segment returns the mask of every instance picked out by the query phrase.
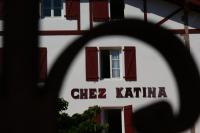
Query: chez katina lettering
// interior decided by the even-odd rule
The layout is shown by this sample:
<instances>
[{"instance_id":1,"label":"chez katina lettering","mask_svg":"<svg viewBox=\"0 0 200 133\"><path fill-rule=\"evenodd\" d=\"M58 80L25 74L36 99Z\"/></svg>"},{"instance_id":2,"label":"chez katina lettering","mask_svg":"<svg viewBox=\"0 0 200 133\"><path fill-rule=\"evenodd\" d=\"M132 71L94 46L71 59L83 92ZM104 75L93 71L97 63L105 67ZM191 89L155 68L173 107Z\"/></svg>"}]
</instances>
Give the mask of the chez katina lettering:
<instances>
[{"instance_id":1,"label":"chez katina lettering","mask_svg":"<svg viewBox=\"0 0 200 133\"><path fill-rule=\"evenodd\" d=\"M167 94L165 90L165 87L157 87L159 88L153 87L125 87L127 88L120 87L116 87L116 98L166 98L167 96ZM105 88L101 88L95 89L97 88L92 88L86 89L88 88L81 89L75 88L71 90L71 94L72 98L77 99L105 99L106 97L106 90Z\"/></svg>"},{"instance_id":2,"label":"chez katina lettering","mask_svg":"<svg viewBox=\"0 0 200 133\"><path fill-rule=\"evenodd\" d=\"M165 87L157 87L159 88L153 87L145 87L139 88L141 87L133 87L135 88L128 87L124 88L122 87L118 87L120 88L116 88L116 98L141 98L139 97L148 98L154 98L159 97L157 98L167 97L166 90L165 92Z\"/></svg>"},{"instance_id":3,"label":"chez katina lettering","mask_svg":"<svg viewBox=\"0 0 200 133\"><path fill-rule=\"evenodd\" d=\"M101 88L97 89L96 88L84 89L79 89L75 88L77 89L72 89L71 94L72 98L77 99L93 99L102 98L106 98L106 90L105 88Z\"/></svg>"}]
</instances>

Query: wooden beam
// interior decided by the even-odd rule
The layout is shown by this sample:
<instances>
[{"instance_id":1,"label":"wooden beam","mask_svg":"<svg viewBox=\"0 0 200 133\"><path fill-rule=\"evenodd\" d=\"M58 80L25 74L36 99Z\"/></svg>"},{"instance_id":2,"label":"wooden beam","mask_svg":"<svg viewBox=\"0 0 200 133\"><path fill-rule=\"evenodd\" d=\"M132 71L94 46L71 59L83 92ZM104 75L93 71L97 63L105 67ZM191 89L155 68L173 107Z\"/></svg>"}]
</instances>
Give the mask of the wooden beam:
<instances>
[{"instance_id":1,"label":"wooden beam","mask_svg":"<svg viewBox=\"0 0 200 133\"><path fill-rule=\"evenodd\" d=\"M80 19L81 16L79 12L79 16L77 22L77 30L80 31L81 29L80 30L81 26ZM79 11L80 13L80 9L79 7ZM80 4L80 6L81 6L81 5Z\"/></svg>"},{"instance_id":2,"label":"wooden beam","mask_svg":"<svg viewBox=\"0 0 200 133\"><path fill-rule=\"evenodd\" d=\"M144 21L147 22L147 0L143 0L143 7L144 17Z\"/></svg>"},{"instance_id":3,"label":"wooden beam","mask_svg":"<svg viewBox=\"0 0 200 133\"><path fill-rule=\"evenodd\" d=\"M59 35L81 35L85 33L85 32L89 32L91 30L79 30L81 31L75 30L47 30L49 31L41 30L43 31L38 31L38 35L41 36L52 36L56 35L54 36ZM179 34L184 35L185 33L185 29L167 29L170 31L175 34ZM188 34L200 34L200 29L188 29ZM2 31L0 31L0 36L3 36L4 34L4 32Z\"/></svg>"},{"instance_id":4,"label":"wooden beam","mask_svg":"<svg viewBox=\"0 0 200 133\"><path fill-rule=\"evenodd\" d=\"M175 34L185 34L185 30L183 29L168 29ZM200 34L200 29L187 29L189 30L189 34Z\"/></svg>"}]
</instances>

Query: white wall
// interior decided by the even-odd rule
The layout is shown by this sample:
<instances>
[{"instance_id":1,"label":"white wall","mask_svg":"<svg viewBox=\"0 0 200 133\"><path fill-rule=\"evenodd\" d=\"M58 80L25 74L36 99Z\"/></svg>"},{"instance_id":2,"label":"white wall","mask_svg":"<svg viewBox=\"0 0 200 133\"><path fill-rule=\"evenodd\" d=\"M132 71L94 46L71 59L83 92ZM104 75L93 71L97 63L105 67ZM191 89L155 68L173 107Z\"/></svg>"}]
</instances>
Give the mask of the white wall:
<instances>
[{"instance_id":1,"label":"white wall","mask_svg":"<svg viewBox=\"0 0 200 133\"><path fill-rule=\"evenodd\" d=\"M100 39L90 42L89 46L112 47L121 46L123 50L123 46L136 46L137 66L137 70L138 78L136 82L126 82L123 78L118 80L116 79L105 80L101 80L97 82L87 82L85 79L85 52L83 49L80 54L74 62L73 67L71 67L70 71L67 76L63 86L63 91L61 95L70 102L68 113L73 114L75 110L80 113L84 110L89 106L97 104L103 106L123 106L133 104L134 111L135 110L142 106L150 103L156 101L156 99L143 98L139 99L135 98L134 99L130 98L124 99L117 99L115 89L117 87L166 87L167 94L169 99L177 109L177 99L176 86L170 71L166 64L160 56L156 51L146 46L142 43L140 41L134 40L128 38L120 37L110 37L108 38ZM74 88L107 88L107 98L99 100L76 100L71 97L71 90ZM124 58L122 53L122 59ZM123 66L123 61L122 61L122 68ZM82 106L76 106L80 104Z\"/></svg>"},{"instance_id":2,"label":"white wall","mask_svg":"<svg viewBox=\"0 0 200 133\"><path fill-rule=\"evenodd\" d=\"M90 21L89 6L89 0L81 0L84 2L81 2L80 7L80 18L81 16L80 20L81 26L81 30L88 30L90 26Z\"/></svg>"},{"instance_id":3,"label":"white wall","mask_svg":"<svg viewBox=\"0 0 200 133\"><path fill-rule=\"evenodd\" d=\"M133 82L127 82L123 79L119 80L107 80L95 82L87 82L85 79L85 53L84 48L80 53L72 65L67 76L65 78L60 96L65 98L69 103L69 108L67 112L71 115L75 113L81 113L90 106L96 105L103 106L123 106L127 105L132 104L134 111L143 107L148 104L155 102L160 99L146 98L139 98L141 99L134 98L118 99L116 98L115 89L117 87L156 87L165 86L168 97L163 99L170 102L173 108L174 112L177 112L179 108L177 91L176 84L174 77L165 61L158 52L141 41L133 39L126 37L113 36L111 37L106 37L97 39L90 42L87 46L108 47L121 46L123 49L123 46L136 46L136 50L137 70L138 80ZM48 61L49 71L52 64L61 51L74 39L77 37L75 36L53 36L49 38L48 36L43 36L41 40L41 46L44 46L48 48ZM107 99L80 100L76 100L71 97L71 90L74 88L97 88L102 87L107 89ZM200 35L196 34L197 35L191 35L190 40L191 38L191 52L193 53L200 68L200 63L198 59L200 58L199 52L200 46L198 44ZM200 126L197 126L196 129L198 132Z\"/></svg>"}]
</instances>

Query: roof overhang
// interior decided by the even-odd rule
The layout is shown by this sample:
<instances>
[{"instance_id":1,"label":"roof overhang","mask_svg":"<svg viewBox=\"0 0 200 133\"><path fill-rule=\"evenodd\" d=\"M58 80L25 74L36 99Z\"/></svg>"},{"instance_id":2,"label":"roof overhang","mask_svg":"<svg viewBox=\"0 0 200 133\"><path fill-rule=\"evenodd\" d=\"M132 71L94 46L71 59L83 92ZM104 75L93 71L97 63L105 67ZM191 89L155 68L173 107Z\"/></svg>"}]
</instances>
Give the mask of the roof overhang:
<instances>
[{"instance_id":1,"label":"roof overhang","mask_svg":"<svg viewBox=\"0 0 200 133\"><path fill-rule=\"evenodd\" d=\"M177 4L181 6L186 7L189 9L196 10L196 11L200 11L200 0L167 0L165 1L169 1Z\"/></svg>"}]
</instances>

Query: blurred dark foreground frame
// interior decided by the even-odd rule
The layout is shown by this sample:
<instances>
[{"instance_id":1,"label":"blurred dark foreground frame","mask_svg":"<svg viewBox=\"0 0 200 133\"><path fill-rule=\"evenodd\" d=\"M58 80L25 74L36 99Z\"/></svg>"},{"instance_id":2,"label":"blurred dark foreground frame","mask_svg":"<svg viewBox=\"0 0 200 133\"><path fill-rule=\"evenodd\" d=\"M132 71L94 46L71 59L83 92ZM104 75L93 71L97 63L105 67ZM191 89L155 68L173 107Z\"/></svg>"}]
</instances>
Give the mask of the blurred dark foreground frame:
<instances>
[{"instance_id":1,"label":"blurred dark foreground frame","mask_svg":"<svg viewBox=\"0 0 200 133\"><path fill-rule=\"evenodd\" d=\"M4 36L3 40L4 52L4 62L3 62L0 85L0 126L0 132L13 133L11 132L30 133L56 133L56 123L55 112L56 102L64 77L67 73L69 66L83 47L87 45L88 42L96 38L115 35L126 36L142 40L159 51L168 63L174 75L178 85L180 104L180 110L178 114L173 114L170 105L166 102L160 102L133 113L133 125L138 133L176 133L192 127L198 118L199 114L199 109L195 103L199 101L199 94L200 82L198 70L190 54L188 49L185 48L181 41L170 32L153 24L144 22L139 20L128 19L110 22L103 24L86 33L81 37L70 44L59 57L50 71L44 86L42 87L37 86L37 80L38 38L38 6L39 0L6 0L5 5L5 14L4 18L5 22L4 27Z\"/></svg>"}]
</instances>

